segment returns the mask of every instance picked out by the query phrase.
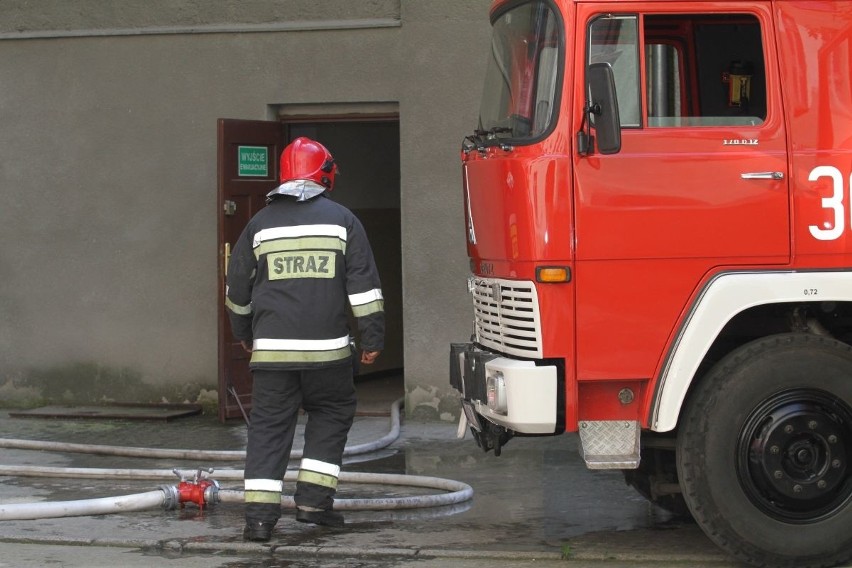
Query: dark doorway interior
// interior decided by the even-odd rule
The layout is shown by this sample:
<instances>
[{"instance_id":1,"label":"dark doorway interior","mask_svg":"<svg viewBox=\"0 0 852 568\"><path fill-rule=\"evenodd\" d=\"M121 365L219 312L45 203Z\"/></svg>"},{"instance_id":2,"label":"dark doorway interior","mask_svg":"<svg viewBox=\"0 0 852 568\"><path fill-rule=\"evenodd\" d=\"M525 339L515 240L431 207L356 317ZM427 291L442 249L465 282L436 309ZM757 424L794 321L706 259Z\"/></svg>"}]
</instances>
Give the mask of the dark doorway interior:
<instances>
[{"instance_id":1,"label":"dark doorway interior","mask_svg":"<svg viewBox=\"0 0 852 568\"><path fill-rule=\"evenodd\" d=\"M364 225L374 253L381 278L385 300L386 330L385 350L374 365L362 368L359 377L380 374L401 374L404 366L402 338L402 292L401 247L399 121L395 119L382 121L291 122L285 123L289 141L303 135L318 140L330 150L340 170L330 197L350 209Z\"/></svg>"}]
</instances>

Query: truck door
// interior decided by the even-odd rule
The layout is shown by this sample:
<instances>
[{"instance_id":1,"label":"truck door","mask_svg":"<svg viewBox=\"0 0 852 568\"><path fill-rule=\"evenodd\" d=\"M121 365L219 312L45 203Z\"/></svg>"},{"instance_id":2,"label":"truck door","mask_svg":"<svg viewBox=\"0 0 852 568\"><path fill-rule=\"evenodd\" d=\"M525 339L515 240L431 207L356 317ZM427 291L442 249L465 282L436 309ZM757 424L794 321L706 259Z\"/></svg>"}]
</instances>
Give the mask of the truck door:
<instances>
[{"instance_id":1,"label":"truck door","mask_svg":"<svg viewBox=\"0 0 852 568\"><path fill-rule=\"evenodd\" d=\"M218 342L219 362L218 395L220 420L243 417L243 412L248 413L251 405L251 375L248 365L250 356L233 336L224 306L226 268L231 249L252 216L264 206L266 194L278 185L278 158L286 145L285 128L281 122L225 119L219 119L218 124L218 235L220 264L218 271L219 293Z\"/></svg>"},{"instance_id":2,"label":"truck door","mask_svg":"<svg viewBox=\"0 0 852 568\"><path fill-rule=\"evenodd\" d=\"M787 151L770 2L750 2L746 13L741 2L669 2L660 8L637 2L618 2L618 12L600 12L591 4L579 3L576 53L583 54L579 73L593 63L606 63L612 68L617 93L622 145L616 154L596 152L575 158L576 239L577 353L579 379L652 378L674 326L700 283L714 273L730 269L787 264L790 258L790 232ZM585 79L575 80L576 124L579 131L583 102L589 100Z\"/></svg>"}]
</instances>

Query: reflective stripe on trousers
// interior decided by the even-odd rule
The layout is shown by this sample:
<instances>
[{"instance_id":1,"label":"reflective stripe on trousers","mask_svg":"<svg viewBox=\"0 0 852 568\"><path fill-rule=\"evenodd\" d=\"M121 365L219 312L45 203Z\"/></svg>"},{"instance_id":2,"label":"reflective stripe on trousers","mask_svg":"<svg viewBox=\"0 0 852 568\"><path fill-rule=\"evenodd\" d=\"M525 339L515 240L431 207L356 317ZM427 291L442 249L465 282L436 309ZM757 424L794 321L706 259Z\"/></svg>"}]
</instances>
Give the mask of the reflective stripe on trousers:
<instances>
[{"instance_id":1,"label":"reflective stripe on trousers","mask_svg":"<svg viewBox=\"0 0 852 568\"><path fill-rule=\"evenodd\" d=\"M280 494L278 500L271 498L286 471L298 419L299 407L303 408L306 414L304 451L294 497L296 505L321 509L332 509L344 446L354 417L356 403L351 364L347 358L346 364L307 370L253 370L252 407L245 468L246 490L246 517L251 520L276 521L280 516Z\"/></svg>"}]
</instances>

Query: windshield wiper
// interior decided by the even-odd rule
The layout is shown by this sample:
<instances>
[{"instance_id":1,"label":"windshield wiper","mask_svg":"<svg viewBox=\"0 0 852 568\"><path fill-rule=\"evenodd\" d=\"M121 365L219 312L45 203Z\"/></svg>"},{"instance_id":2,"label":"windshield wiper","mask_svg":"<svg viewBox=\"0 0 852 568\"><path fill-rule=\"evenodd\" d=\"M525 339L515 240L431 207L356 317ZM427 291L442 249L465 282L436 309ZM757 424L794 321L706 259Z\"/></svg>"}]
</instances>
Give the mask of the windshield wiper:
<instances>
[{"instance_id":1,"label":"windshield wiper","mask_svg":"<svg viewBox=\"0 0 852 568\"><path fill-rule=\"evenodd\" d=\"M484 137L490 140L496 139L497 134L510 133L512 132L512 128L506 127L496 126L486 130L476 129L473 134L479 137Z\"/></svg>"},{"instance_id":2,"label":"windshield wiper","mask_svg":"<svg viewBox=\"0 0 852 568\"><path fill-rule=\"evenodd\" d=\"M462 150L466 156L474 149L481 153L485 153L485 146L482 139L477 135L476 132L472 135L465 136L462 143Z\"/></svg>"},{"instance_id":3,"label":"windshield wiper","mask_svg":"<svg viewBox=\"0 0 852 568\"><path fill-rule=\"evenodd\" d=\"M506 127L496 126L486 130L475 129L473 135L465 136L462 146L463 150L466 154L475 149L479 152L484 153L489 142L492 143L496 141L500 148L507 152L513 150L513 146L500 141L497 136L499 134L511 134L513 129Z\"/></svg>"},{"instance_id":4,"label":"windshield wiper","mask_svg":"<svg viewBox=\"0 0 852 568\"><path fill-rule=\"evenodd\" d=\"M491 142L496 141L502 151L508 152L512 151L515 147L502 141L498 136L498 134L512 134L514 129L507 127L496 126L486 130L476 130L475 134L480 137L484 136L486 140Z\"/></svg>"}]
</instances>

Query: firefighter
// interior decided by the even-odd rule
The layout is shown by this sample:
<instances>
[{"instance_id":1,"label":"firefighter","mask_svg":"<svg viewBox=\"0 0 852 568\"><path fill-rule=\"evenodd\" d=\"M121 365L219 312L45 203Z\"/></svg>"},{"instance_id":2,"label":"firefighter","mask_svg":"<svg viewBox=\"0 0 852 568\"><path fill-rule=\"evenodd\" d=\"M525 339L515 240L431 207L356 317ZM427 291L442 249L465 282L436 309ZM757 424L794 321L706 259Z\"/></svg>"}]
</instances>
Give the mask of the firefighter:
<instances>
[{"instance_id":1,"label":"firefighter","mask_svg":"<svg viewBox=\"0 0 852 568\"><path fill-rule=\"evenodd\" d=\"M383 348L384 332L383 295L373 255L361 222L347 209L326 197L333 188L337 167L330 152L318 142L301 136L285 147L280 159L280 185L267 195L267 205L250 220L234 247L228 266L226 300L233 333L251 355L250 365L253 377L252 402L244 477L246 525L243 534L245 540L268 541L281 514L280 499L300 406L307 415L303 453L294 494L297 521L329 526L343 526L343 516L332 509L344 448L355 413L356 402L353 378L354 351L346 311L348 302L358 323L362 350L359 363L372 364Z\"/></svg>"}]
</instances>

